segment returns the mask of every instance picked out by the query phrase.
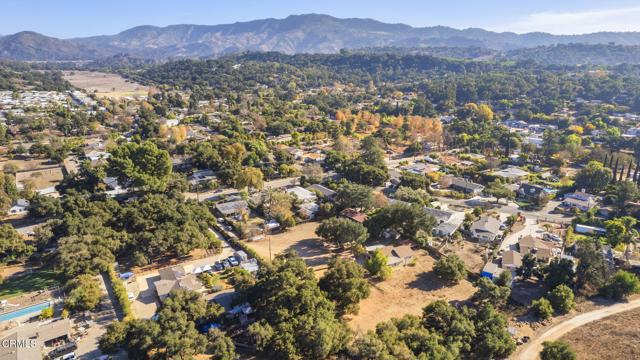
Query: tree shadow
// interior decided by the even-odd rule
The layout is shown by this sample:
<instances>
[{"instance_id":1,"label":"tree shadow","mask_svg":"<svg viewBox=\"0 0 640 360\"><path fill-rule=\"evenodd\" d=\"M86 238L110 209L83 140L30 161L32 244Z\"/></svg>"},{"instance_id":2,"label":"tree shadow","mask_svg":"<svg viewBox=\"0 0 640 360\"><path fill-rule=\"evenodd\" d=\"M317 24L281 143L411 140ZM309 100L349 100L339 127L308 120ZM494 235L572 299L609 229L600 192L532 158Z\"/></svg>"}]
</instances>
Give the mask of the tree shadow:
<instances>
[{"instance_id":1,"label":"tree shadow","mask_svg":"<svg viewBox=\"0 0 640 360\"><path fill-rule=\"evenodd\" d=\"M433 271L432 271L419 274L416 279L407 284L408 287L413 288L424 291L434 291L450 285L440 279Z\"/></svg>"}]
</instances>

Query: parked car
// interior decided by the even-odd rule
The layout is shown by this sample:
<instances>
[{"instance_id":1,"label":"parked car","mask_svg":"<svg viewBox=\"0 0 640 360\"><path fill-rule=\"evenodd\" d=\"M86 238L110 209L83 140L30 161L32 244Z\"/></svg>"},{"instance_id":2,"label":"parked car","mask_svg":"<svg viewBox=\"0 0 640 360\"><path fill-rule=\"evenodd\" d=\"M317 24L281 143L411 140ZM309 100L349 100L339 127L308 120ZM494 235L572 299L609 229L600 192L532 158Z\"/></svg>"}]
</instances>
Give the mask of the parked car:
<instances>
[{"instance_id":1,"label":"parked car","mask_svg":"<svg viewBox=\"0 0 640 360\"><path fill-rule=\"evenodd\" d=\"M223 265L220 261L216 261L213 266L213 267L215 271L220 271L224 270L224 266Z\"/></svg>"},{"instance_id":2,"label":"parked car","mask_svg":"<svg viewBox=\"0 0 640 360\"><path fill-rule=\"evenodd\" d=\"M224 269L230 268L232 267L231 264L228 259L226 259L222 261L222 265Z\"/></svg>"},{"instance_id":3,"label":"parked car","mask_svg":"<svg viewBox=\"0 0 640 360\"><path fill-rule=\"evenodd\" d=\"M239 262L235 256L229 256L228 259L229 263L233 266L239 266L240 263Z\"/></svg>"},{"instance_id":4,"label":"parked car","mask_svg":"<svg viewBox=\"0 0 640 360\"><path fill-rule=\"evenodd\" d=\"M543 239L548 241L561 242L563 242L562 241L561 237L555 234L550 233L547 233L543 234Z\"/></svg>"}]
</instances>

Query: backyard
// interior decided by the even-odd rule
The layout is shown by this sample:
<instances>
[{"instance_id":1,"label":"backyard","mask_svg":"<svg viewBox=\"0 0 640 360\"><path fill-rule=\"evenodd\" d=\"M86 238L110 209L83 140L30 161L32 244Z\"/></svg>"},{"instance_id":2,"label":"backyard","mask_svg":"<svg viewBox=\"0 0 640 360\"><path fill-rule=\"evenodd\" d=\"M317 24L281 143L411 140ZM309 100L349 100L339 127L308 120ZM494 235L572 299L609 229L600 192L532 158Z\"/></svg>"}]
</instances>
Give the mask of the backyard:
<instances>
[{"instance_id":1,"label":"backyard","mask_svg":"<svg viewBox=\"0 0 640 360\"><path fill-rule=\"evenodd\" d=\"M271 258L288 250L295 250L299 256L303 258L308 265L318 271L325 269L327 263L333 255L323 244L315 233L315 231L319 224L318 222L309 222L295 226L288 230L274 235L269 235L265 240L251 242L247 242L247 245L254 249L262 258L268 261L270 257L269 244L271 242Z\"/></svg>"},{"instance_id":2,"label":"backyard","mask_svg":"<svg viewBox=\"0 0 640 360\"><path fill-rule=\"evenodd\" d=\"M60 276L51 270L39 270L24 275L14 276L5 279L0 286L0 299L6 299L26 293L49 288L58 285Z\"/></svg>"},{"instance_id":3,"label":"backyard","mask_svg":"<svg viewBox=\"0 0 640 360\"><path fill-rule=\"evenodd\" d=\"M423 308L431 302L436 300L455 301L466 300L472 296L475 291L474 287L469 281L465 280L454 286L449 286L443 283L432 271L435 260L423 250L418 250L416 254L415 266L398 266L393 269L390 279L372 285L370 297L360 302L360 312L355 316L351 316L348 323L351 328L357 331L373 330L378 323L401 317L407 314L420 315Z\"/></svg>"}]
</instances>

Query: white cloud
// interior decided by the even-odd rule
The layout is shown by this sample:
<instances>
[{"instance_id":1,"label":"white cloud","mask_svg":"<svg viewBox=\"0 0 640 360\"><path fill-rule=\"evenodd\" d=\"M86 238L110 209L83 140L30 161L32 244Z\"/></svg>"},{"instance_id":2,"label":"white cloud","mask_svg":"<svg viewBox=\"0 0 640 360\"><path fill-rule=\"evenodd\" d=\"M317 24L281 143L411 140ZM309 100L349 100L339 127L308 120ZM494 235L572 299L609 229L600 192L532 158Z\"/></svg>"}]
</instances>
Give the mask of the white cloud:
<instances>
[{"instance_id":1,"label":"white cloud","mask_svg":"<svg viewBox=\"0 0 640 360\"><path fill-rule=\"evenodd\" d=\"M546 32L554 34L580 34L597 32L602 31L640 31L640 6L624 8L593 10L574 12L543 12L530 14L511 23L507 22L503 24L496 24L492 30L501 31L511 31L519 33L530 32Z\"/></svg>"}]
</instances>

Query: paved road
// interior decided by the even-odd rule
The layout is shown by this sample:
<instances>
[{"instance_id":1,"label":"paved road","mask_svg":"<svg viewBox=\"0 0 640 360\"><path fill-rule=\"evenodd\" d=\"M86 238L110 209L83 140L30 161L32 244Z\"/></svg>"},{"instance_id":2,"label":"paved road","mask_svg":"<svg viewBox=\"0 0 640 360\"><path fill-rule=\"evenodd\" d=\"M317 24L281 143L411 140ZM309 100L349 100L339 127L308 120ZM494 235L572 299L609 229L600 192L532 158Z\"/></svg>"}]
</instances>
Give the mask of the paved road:
<instances>
[{"instance_id":1,"label":"paved road","mask_svg":"<svg viewBox=\"0 0 640 360\"><path fill-rule=\"evenodd\" d=\"M542 334L534 339L529 343L516 355L515 359L526 360L531 360L538 359L539 354L542 349L542 343L546 341L553 341L558 339L567 333L579 327L591 322L596 321L615 314L631 310L640 307L640 298L625 303L621 303L582 314L555 325L548 329Z\"/></svg>"}]
</instances>

